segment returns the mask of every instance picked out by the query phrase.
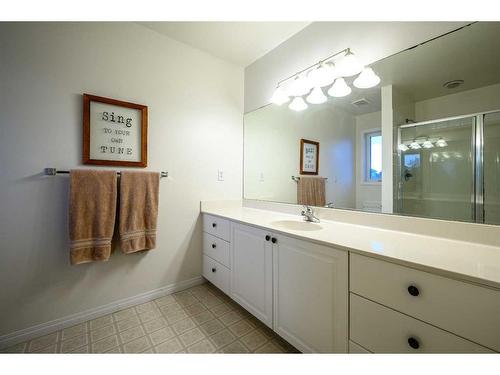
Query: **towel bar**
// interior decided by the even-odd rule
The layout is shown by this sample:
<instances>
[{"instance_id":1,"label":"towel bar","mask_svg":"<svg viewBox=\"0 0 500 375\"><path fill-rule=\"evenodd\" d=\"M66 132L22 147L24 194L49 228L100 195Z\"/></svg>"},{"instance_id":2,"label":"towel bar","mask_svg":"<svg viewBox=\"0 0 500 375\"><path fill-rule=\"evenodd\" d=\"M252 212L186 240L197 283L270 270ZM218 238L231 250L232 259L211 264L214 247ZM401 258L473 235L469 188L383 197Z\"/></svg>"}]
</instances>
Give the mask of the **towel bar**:
<instances>
[{"instance_id":1,"label":"towel bar","mask_svg":"<svg viewBox=\"0 0 500 375\"><path fill-rule=\"evenodd\" d=\"M68 170L58 170L55 168L45 168L44 170L44 174L50 176L54 176L58 174L68 174L71 172ZM168 172L166 171L162 171L161 170L160 175L161 178L168 177ZM119 175L122 173L119 171L117 171L117 174Z\"/></svg>"},{"instance_id":2,"label":"towel bar","mask_svg":"<svg viewBox=\"0 0 500 375\"><path fill-rule=\"evenodd\" d=\"M295 176L291 176L291 179L296 182L298 182L301 178L302 177ZM318 178L322 178L326 180L328 180L328 178L320 177L316 177Z\"/></svg>"}]
</instances>

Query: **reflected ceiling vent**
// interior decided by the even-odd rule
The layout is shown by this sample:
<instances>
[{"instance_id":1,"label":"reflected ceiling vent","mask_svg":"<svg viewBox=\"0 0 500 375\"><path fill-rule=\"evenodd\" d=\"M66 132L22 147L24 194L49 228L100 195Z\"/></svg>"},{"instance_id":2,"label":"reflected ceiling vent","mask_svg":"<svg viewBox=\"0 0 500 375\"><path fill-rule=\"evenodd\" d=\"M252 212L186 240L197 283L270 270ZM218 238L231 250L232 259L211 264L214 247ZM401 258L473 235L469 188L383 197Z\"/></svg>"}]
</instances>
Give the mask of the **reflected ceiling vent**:
<instances>
[{"instance_id":1,"label":"reflected ceiling vent","mask_svg":"<svg viewBox=\"0 0 500 375\"><path fill-rule=\"evenodd\" d=\"M361 98L351 103L352 105L360 107L367 105L371 103L368 99L364 98Z\"/></svg>"},{"instance_id":2,"label":"reflected ceiling vent","mask_svg":"<svg viewBox=\"0 0 500 375\"><path fill-rule=\"evenodd\" d=\"M450 89L454 89L464 84L464 80L451 80L453 81L449 81L443 84L443 87Z\"/></svg>"}]
</instances>

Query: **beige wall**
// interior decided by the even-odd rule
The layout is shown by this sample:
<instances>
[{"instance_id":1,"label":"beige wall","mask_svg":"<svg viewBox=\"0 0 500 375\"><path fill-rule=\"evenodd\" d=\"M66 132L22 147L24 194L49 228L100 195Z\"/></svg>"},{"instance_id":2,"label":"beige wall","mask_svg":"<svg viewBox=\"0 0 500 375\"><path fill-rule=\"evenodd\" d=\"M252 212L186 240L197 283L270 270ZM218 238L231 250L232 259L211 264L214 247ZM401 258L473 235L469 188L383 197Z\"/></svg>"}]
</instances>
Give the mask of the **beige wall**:
<instances>
[{"instance_id":1,"label":"beige wall","mask_svg":"<svg viewBox=\"0 0 500 375\"><path fill-rule=\"evenodd\" d=\"M201 232L199 216L199 200L240 198L242 190L242 141L243 73L241 69L133 23L54 23L4 24L0 26L0 245L1 252L0 271L0 335L90 309L201 275ZM40 175L44 167L73 168L81 166L82 96L83 92L144 104L149 107L149 170L167 170L171 177L161 181L157 249L143 254L126 255L116 252L108 262L69 266L67 216L68 176L47 177ZM217 182L217 169L224 169L225 182Z\"/></svg>"},{"instance_id":2,"label":"beige wall","mask_svg":"<svg viewBox=\"0 0 500 375\"><path fill-rule=\"evenodd\" d=\"M326 202L333 202L335 207L355 208L355 125L354 116L337 108L332 108L330 103L311 107L301 112L292 111L286 105L280 106L270 105L249 113L245 114L245 141L244 150L245 198L291 203L297 203L297 184L290 177L299 175L300 157L300 139L303 138L320 142L319 175L328 178L326 185Z\"/></svg>"}]
</instances>

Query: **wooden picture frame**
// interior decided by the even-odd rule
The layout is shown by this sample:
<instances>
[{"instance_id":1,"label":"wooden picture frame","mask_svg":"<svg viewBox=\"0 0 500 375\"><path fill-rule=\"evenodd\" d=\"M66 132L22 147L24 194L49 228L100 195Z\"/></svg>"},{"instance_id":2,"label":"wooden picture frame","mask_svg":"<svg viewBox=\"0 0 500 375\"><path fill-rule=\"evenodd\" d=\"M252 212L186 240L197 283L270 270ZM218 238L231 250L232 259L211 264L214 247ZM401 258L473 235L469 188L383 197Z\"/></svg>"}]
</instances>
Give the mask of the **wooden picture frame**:
<instances>
[{"instance_id":1,"label":"wooden picture frame","mask_svg":"<svg viewBox=\"0 0 500 375\"><path fill-rule=\"evenodd\" d=\"M83 93L83 137L82 158L83 164L137 167L147 167L147 138L148 106Z\"/></svg>"},{"instance_id":2,"label":"wooden picture frame","mask_svg":"<svg viewBox=\"0 0 500 375\"><path fill-rule=\"evenodd\" d=\"M320 145L319 142L314 141L305 139L300 139L300 174L307 175L319 175L319 149Z\"/></svg>"}]
</instances>

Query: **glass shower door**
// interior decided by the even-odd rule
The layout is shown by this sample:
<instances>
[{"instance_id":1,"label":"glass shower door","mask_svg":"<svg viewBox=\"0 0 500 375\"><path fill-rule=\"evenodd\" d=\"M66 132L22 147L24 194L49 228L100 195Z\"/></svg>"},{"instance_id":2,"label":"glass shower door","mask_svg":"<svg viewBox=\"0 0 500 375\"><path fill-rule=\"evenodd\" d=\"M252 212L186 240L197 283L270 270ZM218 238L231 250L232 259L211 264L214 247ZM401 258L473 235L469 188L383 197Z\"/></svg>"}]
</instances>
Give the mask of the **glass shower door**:
<instances>
[{"instance_id":1,"label":"glass shower door","mask_svg":"<svg viewBox=\"0 0 500 375\"><path fill-rule=\"evenodd\" d=\"M434 122L404 125L399 128L398 150L399 157L398 174L398 193L396 209L400 214L453 220L470 221L475 221L474 202L474 160L473 145L475 126L475 116Z\"/></svg>"},{"instance_id":2,"label":"glass shower door","mask_svg":"<svg viewBox=\"0 0 500 375\"><path fill-rule=\"evenodd\" d=\"M490 224L500 224L500 112L484 114L483 121L483 176L484 182L482 214L484 218L484 222Z\"/></svg>"}]
</instances>

